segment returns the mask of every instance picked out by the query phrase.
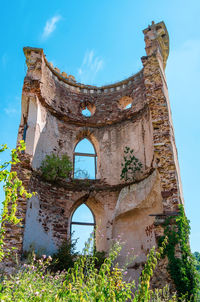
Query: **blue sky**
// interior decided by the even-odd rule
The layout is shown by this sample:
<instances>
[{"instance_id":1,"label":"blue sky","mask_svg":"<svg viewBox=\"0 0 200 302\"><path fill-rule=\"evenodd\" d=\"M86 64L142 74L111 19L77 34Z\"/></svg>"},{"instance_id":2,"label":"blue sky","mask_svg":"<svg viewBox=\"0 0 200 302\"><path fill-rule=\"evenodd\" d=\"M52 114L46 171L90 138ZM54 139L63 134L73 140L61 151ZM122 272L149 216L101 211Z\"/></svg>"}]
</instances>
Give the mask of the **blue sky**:
<instances>
[{"instance_id":1,"label":"blue sky","mask_svg":"<svg viewBox=\"0 0 200 302\"><path fill-rule=\"evenodd\" d=\"M200 0L188 1L184 0L152 1L147 0L135 1L131 0L71 1L64 0L54 1L42 1L12 0L8 2L2 1L1 7L0 34L1 38L0 57L0 120L1 124L0 143L6 143L11 147L15 147L20 115L20 102L23 80L26 70L25 60L22 49L25 46L39 47L43 48L48 60L61 70L74 75L78 81L88 84L102 85L121 80L139 71L142 66L140 58L145 54L142 30L148 26L152 20L158 22L163 20L167 27L170 38L170 53L166 70L173 119L185 200L186 212L191 222L191 243L192 251L200 250L200 222L199 215L200 211L198 191L200 166L199 161L199 155L200 141L199 137L200 127L199 119L200 105L199 99L200 71L200 20L199 16L200 6ZM0 158L5 159L6 155Z\"/></svg>"}]
</instances>

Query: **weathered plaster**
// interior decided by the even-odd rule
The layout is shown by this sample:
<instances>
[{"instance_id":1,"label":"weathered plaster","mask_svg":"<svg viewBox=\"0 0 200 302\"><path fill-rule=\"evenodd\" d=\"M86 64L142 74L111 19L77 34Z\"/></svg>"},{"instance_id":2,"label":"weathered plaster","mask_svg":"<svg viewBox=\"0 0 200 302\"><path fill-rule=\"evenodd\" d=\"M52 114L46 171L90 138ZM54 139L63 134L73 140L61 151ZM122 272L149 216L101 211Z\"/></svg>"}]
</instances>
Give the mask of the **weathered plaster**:
<instances>
[{"instance_id":1,"label":"weathered plaster","mask_svg":"<svg viewBox=\"0 0 200 302\"><path fill-rule=\"evenodd\" d=\"M74 78L54 67L47 60L42 49L28 47L24 48L28 70L24 82L22 97L22 116L19 128L18 139L22 139L25 127L28 125L26 137L27 148L25 153L21 155L22 162L14 169L19 172L26 188L31 191L35 191L39 194L27 202L23 198L19 204L18 216L22 217L22 225L25 229L7 225L6 242L7 246L16 245L18 254L22 254L22 249L28 250L33 244L36 250L42 249L49 254L54 252L65 239L70 237L70 223L73 212L81 203L85 203L94 213L97 229L96 241L97 249L108 251L111 244L119 236L125 243L119 258L120 265L124 264L127 254L133 249L137 257L128 267L128 278L138 278L143 267L146 256L153 245L157 245L157 238L163 234L163 226L154 220L157 215L179 210L178 206L183 200L176 148L165 74L165 67L169 51L169 39L165 24L161 22L157 24L152 23L144 32L147 56L142 57L143 70L123 81L110 85L99 87L77 83ZM86 137L93 143L97 154L97 180L75 180L61 181L56 184L46 182L42 179L38 170L45 155L53 152L59 155L66 154L73 160L73 153L77 142ZM134 155L143 163L143 169L136 176L134 182L127 183L120 178L125 146L134 150ZM159 262L152 285L172 283L166 269L167 261L165 259ZM82 110L87 107L92 112L91 117L86 117L82 114ZM132 104L131 109L125 109L126 104Z\"/></svg>"},{"instance_id":2,"label":"weathered plaster","mask_svg":"<svg viewBox=\"0 0 200 302\"><path fill-rule=\"evenodd\" d=\"M29 251L33 250L37 252L37 254L48 254L46 255L53 254L57 249L55 242L54 244L54 239L53 237L51 228L46 232L45 232L43 227L39 218L40 202L38 196L32 196L32 198L27 202L26 223L25 227L24 236L23 247L24 251Z\"/></svg>"}]
</instances>

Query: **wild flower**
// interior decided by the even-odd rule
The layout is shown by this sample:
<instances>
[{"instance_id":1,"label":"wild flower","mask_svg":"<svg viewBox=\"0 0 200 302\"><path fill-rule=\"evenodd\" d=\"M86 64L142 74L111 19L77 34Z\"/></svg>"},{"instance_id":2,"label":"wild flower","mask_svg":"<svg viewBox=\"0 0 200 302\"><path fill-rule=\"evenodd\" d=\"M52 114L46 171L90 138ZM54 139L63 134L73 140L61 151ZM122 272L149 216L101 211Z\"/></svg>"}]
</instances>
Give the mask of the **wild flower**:
<instances>
[{"instance_id":1,"label":"wild flower","mask_svg":"<svg viewBox=\"0 0 200 302\"><path fill-rule=\"evenodd\" d=\"M151 301L158 302L162 302L166 301L177 302L176 298L170 299L169 293L160 291L152 293L149 289L149 281L152 274L150 259L154 264L158 256L152 250L140 282L138 290L135 292L135 285L134 281L125 282L124 277L128 274L127 269L120 268L116 260L122 248L119 242L115 242L110 250L109 254L98 270L95 266L95 256L88 254L77 257L74 267L64 272L51 273L48 269L48 261L37 262L38 264L24 267L9 279L2 280L0 292L0 301L39 301L58 302L65 301L78 302L83 301L92 302L96 301L115 302L124 302L128 301L139 302L147 302ZM31 269L34 266L34 270Z\"/></svg>"},{"instance_id":2,"label":"wild flower","mask_svg":"<svg viewBox=\"0 0 200 302\"><path fill-rule=\"evenodd\" d=\"M51 256L48 256L48 261L52 262L51 261L53 260Z\"/></svg>"}]
</instances>

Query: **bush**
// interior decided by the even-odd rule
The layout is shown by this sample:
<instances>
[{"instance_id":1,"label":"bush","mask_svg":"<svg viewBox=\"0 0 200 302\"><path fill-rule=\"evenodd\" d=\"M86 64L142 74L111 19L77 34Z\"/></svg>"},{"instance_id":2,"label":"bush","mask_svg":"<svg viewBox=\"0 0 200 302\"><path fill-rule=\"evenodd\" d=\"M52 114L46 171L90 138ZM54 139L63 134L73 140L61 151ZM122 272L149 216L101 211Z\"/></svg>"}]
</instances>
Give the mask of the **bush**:
<instances>
[{"instance_id":1,"label":"bush","mask_svg":"<svg viewBox=\"0 0 200 302\"><path fill-rule=\"evenodd\" d=\"M95 266L98 270L102 267L101 266L104 262L106 258L106 254L105 251L94 251L95 262Z\"/></svg>"},{"instance_id":2,"label":"bush","mask_svg":"<svg viewBox=\"0 0 200 302\"><path fill-rule=\"evenodd\" d=\"M66 239L62 244L58 250L59 251L52 256L53 259L51 263L49 268L54 272L59 271L63 271L63 270L67 271L68 269L73 267L75 262L78 258L78 257L82 257L82 255L79 255L76 251L76 244L78 239ZM85 255L87 255L88 259L91 257L94 258L95 267L99 270L101 266L106 258L106 253L103 251L98 251L94 250L92 254L94 255L90 255L90 251L89 253L87 249L84 249ZM88 245L87 242L86 245Z\"/></svg>"},{"instance_id":3,"label":"bush","mask_svg":"<svg viewBox=\"0 0 200 302\"><path fill-rule=\"evenodd\" d=\"M72 168L72 164L69 158L66 154L62 155L61 159L58 155L52 154L50 155L46 155L46 157L43 161L41 165L40 169L42 173L42 177L46 180L48 181L52 181L56 182L59 178L62 179L70 178L71 176Z\"/></svg>"},{"instance_id":4,"label":"bush","mask_svg":"<svg viewBox=\"0 0 200 302\"><path fill-rule=\"evenodd\" d=\"M69 240L64 241L58 250L59 251L52 256L53 260L49 268L54 271L60 271L67 270L73 266L77 256L76 249L76 244L77 240L71 240L67 239Z\"/></svg>"}]
</instances>

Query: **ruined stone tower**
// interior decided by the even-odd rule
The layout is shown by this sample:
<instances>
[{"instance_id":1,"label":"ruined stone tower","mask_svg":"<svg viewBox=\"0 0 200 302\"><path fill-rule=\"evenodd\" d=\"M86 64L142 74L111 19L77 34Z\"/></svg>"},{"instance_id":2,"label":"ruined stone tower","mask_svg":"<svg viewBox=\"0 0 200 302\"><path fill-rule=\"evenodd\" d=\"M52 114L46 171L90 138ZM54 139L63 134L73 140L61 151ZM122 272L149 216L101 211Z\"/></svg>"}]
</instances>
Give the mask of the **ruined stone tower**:
<instances>
[{"instance_id":1,"label":"ruined stone tower","mask_svg":"<svg viewBox=\"0 0 200 302\"><path fill-rule=\"evenodd\" d=\"M19 255L24 250L28 250L32 247L37 250L41 249L48 254L54 253L63 240L69 238L73 213L83 202L91 210L94 216L94 223L97 227L96 238L96 250L108 251L111 241L120 235L125 244L119 260L122 265L128 251L132 248L138 257L128 268L128 276L136 277L140 273L147 254L151 247L157 244L157 239L162 233L162 227L159 223L161 217L177 211L178 205L183 200L182 196L177 155L165 74L165 68L169 50L169 42L168 33L164 23L153 24L144 30L146 56L142 58L143 67L141 71L123 81L110 85L99 87L77 83L73 77L61 72L46 60L43 49L37 48L25 47L24 52L28 69L24 82L22 97L22 111L19 129L18 140L25 139L26 143L26 150L22 157L22 161L18 168L19 176L24 182L27 189L39 193L28 201L20 200L18 213L22 220L22 227L13 226L7 229L6 239L7 245L16 245ZM89 140L93 146L94 152L91 156L94 160L95 176L91 179L74 179L58 182L53 184L42 179L39 170L42 161L47 154L55 153L60 155L67 154L75 166L75 156L81 153L76 153L75 149L78 143L85 138ZM134 180L125 181L120 178L124 153L127 146L134 152L134 156L142 163L143 167ZM86 108L90 111L90 116L84 116L83 112Z\"/></svg>"}]
</instances>

